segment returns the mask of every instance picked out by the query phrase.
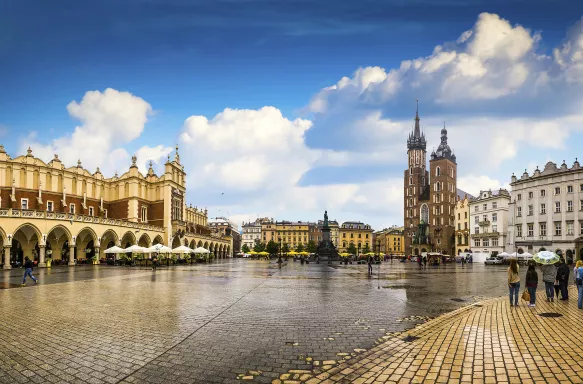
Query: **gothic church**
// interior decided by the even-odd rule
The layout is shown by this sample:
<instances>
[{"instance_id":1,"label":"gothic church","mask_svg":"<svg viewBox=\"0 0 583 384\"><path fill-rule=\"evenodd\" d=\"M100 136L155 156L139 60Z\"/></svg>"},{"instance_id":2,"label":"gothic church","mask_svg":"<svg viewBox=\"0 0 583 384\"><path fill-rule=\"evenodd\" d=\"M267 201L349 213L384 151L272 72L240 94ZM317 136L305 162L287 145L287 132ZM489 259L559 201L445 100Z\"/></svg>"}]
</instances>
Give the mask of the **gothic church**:
<instances>
[{"instance_id":1,"label":"gothic church","mask_svg":"<svg viewBox=\"0 0 583 384\"><path fill-rule=\"evenodd\" d=\"M426 138L420 127L420 120L417 106L414 128L407 141L408 153L408 168L404 173L404 207L405 255L420 255L425 252L438 252L444 254L455 255L455 243L454 239L455 225L455 208L457 192L457 167L456 158L447 142L447 131L445 127L441 130L441 141L437 151L432 151L428 171L426 167Z\"/></svg>"}]
</instances>

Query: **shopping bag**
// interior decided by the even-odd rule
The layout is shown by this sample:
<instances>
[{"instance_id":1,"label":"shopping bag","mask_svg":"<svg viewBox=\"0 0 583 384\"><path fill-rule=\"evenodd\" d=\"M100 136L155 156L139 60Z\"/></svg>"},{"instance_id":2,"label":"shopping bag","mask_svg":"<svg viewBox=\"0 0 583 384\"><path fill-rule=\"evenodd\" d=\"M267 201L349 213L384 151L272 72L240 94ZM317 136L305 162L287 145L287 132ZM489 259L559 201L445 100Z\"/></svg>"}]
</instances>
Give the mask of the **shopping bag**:
<instances>
[{"instance_id":1,"label":"shopping bag","mask_svg":"<svg viewBox=\"0 0 583 384\"><path fill-rule=\"evenodd\" d=\"M522 299L525 301L530 301L530 295L528 291L526 290L524 290L522 295Z\"/></svg>"}]
</instances>

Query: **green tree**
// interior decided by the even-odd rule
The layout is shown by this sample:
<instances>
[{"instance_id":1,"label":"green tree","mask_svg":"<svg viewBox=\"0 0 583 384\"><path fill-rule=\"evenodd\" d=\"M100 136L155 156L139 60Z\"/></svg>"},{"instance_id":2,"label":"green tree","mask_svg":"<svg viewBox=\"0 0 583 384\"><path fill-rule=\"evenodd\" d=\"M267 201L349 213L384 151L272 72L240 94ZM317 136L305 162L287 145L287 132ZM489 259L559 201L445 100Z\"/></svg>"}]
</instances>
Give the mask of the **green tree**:
<instances>
[{"instance_id":1,"label":"green tree","mask_svg":"<svg viewBox=\"0 0 583 384\"><path fill-rule=\"evenodd\" d=\"M368 243L366 243L363 249L363 253L365 254L371 252L370 247Z\"/></svg>"},{"instance_id":2,"label":"green tree","mask_svg":"<svg viewBox=\"0 0 583 384\"><path fill-rule=\"evenodd\" d=\"M256 241L253 250L256 252L260 252L265 251L266 246L265 243L258 241Z\"/></svg>"},{"instance_id":3,"label":"green tree","mask_svg":"<svg viewBox=\"0 0 583 384\"><path fill-rule=\"evenodd\" d=\"M246 254L250 252L250 249L247 244L244 244L241 249L242 252Z\"/></svg>"},{"instance_id":4,"label":"green tree","mask_svg":"<svg viewBox=\"0 0 583 384\"><path fill-rule=\"evenodd\" d=\"M282 247L282 252L284 253L288 253L290 250L289 245L286 243L284 243Z\"/></svg>"},{"instance_id":5,"label":"green tree","mask_svg":"<svg viewBox=\"0 0 583 384\"><path fill-rule=\"evenodd\" d=\"M350 242L350 243L347 249L347 253L351 254L356 255L357 251L356 247L353 242Z\"/></svg>"},{"instance_id":6,"label":"green tree","mask_svg":"<svg viewBox=\"0 0 583 384\"><path fill-rule=\"evenodd\" d=\"M299 253L299 252L303 252L304 250L304 248L302 244L300 244L302 243L298 244L298 246L297 246L295 251Z\"/></svg>"},{"instance_id":7,"label":"green tree","mask_svg":"<svg viewBox=\"0 0 583 384\"><path fill-rule=\"evenodd\" d=\"M306 251L310 253L315 253L317 249L317 247L316 243L312 240L310 240L307 245L306 247Z\"/></svg>"},{"instance_id":8,"label":"green tree","mask_svg":"<svg viewBox=\"0 0 583 384\"><path fill-rule=\"evenodd\" d=\"M272 240L270 240L267 245L266 247L266 251L271 255L276 255L278 252L278 244Z\"/></svg>"}]
</instances>

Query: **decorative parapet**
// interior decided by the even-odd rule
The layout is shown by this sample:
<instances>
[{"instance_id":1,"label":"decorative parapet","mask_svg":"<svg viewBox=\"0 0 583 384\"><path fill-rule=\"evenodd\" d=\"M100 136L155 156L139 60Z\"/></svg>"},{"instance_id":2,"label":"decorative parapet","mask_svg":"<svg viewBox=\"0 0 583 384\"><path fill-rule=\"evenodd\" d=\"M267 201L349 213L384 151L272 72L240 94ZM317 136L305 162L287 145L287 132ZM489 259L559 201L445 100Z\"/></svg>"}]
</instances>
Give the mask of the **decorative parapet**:
<instances>
[{"instance_id":1,"label":"decorative parapet","mask_svg":"<svg viewBox=\"0 0 583 384\"><path fill-rule=\"evenodd\" d=\"M16 218L39 219L70 221L116 226L131 228L149 231L165 232L163 227L155 226L150 224L131 222L123 220L96 217L76 214L62 213L34 210L9 209L0 209L0 218Z\"/></svg>"}]
</instances>

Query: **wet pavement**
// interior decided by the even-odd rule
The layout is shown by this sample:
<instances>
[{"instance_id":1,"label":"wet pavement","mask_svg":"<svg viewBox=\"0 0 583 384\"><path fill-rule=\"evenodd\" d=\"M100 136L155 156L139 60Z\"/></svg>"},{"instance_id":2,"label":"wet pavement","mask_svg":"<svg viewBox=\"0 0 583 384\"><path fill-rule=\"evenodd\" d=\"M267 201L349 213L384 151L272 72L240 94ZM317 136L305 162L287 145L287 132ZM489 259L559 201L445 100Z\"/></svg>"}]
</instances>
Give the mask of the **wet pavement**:
<instances>
[{"instance_id":1,"label":"wet pavement","mask_svg":"<svg viewBox=\"0 0 583 384\"><path fill-rule=\"evenodd\" d=\"M420 268L414 263L388 262L374 268L374 275L368 278L366 265L331 266L288 261L280 270L274 262L238 259L213 264L161 268L155 273L146 269L98 266L59 267L34 271L40 280L38 285L19 286L23 270L0 271L0 301L0 383L28 382L129 383L182 383L270 382L287 374L306 375L315 368L334 365L342 360L364 354L390 333L404 331L431 318L487 298L507 294L506 268L500 266L460 265Z\"/></svg>"}]
</instances>

